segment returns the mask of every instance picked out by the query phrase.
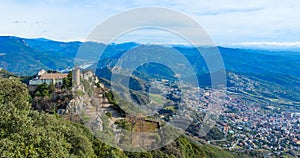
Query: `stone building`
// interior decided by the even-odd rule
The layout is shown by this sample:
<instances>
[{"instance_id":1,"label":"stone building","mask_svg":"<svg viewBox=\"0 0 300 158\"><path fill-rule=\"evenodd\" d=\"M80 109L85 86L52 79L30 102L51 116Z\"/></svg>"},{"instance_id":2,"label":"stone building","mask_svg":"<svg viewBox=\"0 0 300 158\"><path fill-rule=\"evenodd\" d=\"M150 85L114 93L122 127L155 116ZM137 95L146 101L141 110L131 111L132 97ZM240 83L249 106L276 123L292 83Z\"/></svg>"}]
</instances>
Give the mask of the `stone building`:
<instances>
[{"instance_id":1,"label":"stone building","mask_svg":"<svg viewBox=\"0 0 300 158\"><path fill-rule=\"evenodd\" d=\"M30 80L29 83L30 86L37 86L42 84L45 83L49 85L51 83L52 83L57 87L61 87L63 84L63 79L67 77L68 74L62 73L47 73L47 71L43 70L41 70L36 76L36 77Z\"/></svg>"},{"instance_id":2,"label":"stone building","mask_svg":"<svg viewBox=\"0 0 300 158\"><path fill-rule=\"evenodd\" d=\"M80 85L80 81L81 75L80 68L76 67L72 70L72 80L73 86L79 86Z\"/></svg>"}]
</instances>

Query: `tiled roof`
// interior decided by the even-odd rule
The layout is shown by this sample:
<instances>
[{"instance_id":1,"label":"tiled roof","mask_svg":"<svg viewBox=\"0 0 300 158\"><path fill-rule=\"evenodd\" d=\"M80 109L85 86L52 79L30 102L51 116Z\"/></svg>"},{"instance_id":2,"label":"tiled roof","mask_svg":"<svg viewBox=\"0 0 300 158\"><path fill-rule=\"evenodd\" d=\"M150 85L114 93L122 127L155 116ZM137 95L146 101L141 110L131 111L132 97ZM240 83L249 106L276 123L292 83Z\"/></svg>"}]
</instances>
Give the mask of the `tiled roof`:
<instances>
[{"instance_id":1,"label":"tiled roof","mask_svg":"<svg viewBox=\"0 0 300 158\"><path fill-rule=\"evenodd\" d=\"M66 78L68 74L54 73L47 73L42 75L38 78L41 79L57 79L55 80L60 79Z\"/></svg>"}]
</instances>

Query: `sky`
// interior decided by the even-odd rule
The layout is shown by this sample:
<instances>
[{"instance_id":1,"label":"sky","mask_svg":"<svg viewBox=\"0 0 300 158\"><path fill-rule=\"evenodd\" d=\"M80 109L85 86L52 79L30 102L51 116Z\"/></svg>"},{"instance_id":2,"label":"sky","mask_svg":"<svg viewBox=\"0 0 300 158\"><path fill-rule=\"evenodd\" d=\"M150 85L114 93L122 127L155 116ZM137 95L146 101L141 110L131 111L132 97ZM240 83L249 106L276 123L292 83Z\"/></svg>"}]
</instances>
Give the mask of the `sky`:
<instances>
[{"instance_id":1,"label":"sky","mask_svg":"<svg viewBox=\"0 0 300 158\"><path fill-rule=\"evenodd\" d=\"M142 0L69 0L0 0L0 13L0 35L9 35L30 38L46 38L61 41L84 41L89 33L100 24L114 15L135 8L154 6L172 9L188 16L192 18L200 24L209 34L211 38L216 44L221 45L233 46L237 45L244 46L250 45L280 46L285 47L296 46L300 46L300 22L299 18L300 12L300 1L296 0L241 0L199 0L195 1L189 0L159 0L161 1ZM156 43L162 42L171 43L182 42L169 33L158 30L148 30L134 31L120 38L118 42L127 41L131 41L143 43L151 42Z\"/></svg>"}]
</instances>

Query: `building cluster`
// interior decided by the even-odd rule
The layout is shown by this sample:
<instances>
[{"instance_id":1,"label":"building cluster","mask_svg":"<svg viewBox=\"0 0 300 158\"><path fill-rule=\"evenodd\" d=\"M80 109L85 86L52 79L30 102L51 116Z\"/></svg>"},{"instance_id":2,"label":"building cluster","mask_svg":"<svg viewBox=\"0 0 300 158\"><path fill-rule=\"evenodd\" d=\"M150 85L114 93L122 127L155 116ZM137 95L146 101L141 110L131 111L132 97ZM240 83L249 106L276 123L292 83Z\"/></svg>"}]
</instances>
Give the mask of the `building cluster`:
<instances>
[{"instance_id":1,"label":"building cluster","mask_svg":"<svg viewBox=\"0 0 300 158\"><path fill-rule=\"evenodd\" d=\"M36 78L34 78L29 81L29 85L32 86L36 86L46 83L44 84L48 84L48 85L52 83L57 87L59 88L60 87L63 85L63 79L67 77L69 75L65 73L48 73L48 72L44 70L40 70L42 71L39 71L35 77Z\"/></svg>"},{"instance_id":2,"label":"building cluster","mask_svg":"<svg viewBox=\"0 0 300 158\"><path fill-rule=\"evenodd\" d=\"M246 102L243 102L239 99L232 99L231 103L225 106L229 109L228 113L223 113L220 119L219 127L225 132L231 131L231 137L233 138L233 142L229 142L224 146L228 147L232 144L236 144L241 147L245 149L262 149L271 151L279 155L285 152L290 151L300 151L300 113L283 111L281 112L275 112L271 110L275 108L271 106L265 108L258 104ZM226 131L225 128L230 128L230 130Z\"/></svg>"},{"instance_id":3,"label":"building cluster","mask_svg":"<svg viewBox=\"0 0 300 158\"><path fill-rule=\"evenodd\" d=\"M45 84L50 85L51 83L55 85L56 88L61 88L63 85L63 79L68 77L68 73L52 72L48 72L45 70L41 70L36 74L34 78L32 78L29 82L29 86L37 86L43 84ZM81 79L84 79L88 81L93 81L97 83L99 81L98 79L92 71L81 71L81 69L77 67L73 69L72 70L72 82L74 86L79 86L81 83Z\"/></svg>"},{"instance_id":4,"label":"building cluster","mask_svg":"<svg viewBox=\"0 0 300 158\"><path fill-rule=\"evenodd\" d=\"M184 87L181 83L181 88L175 87L176 83L157 81L152 82L152 88L160 91L160 95L165 96L165 99L171 99L173 104L180 107L180 111L175 112L183 114L188 118L192 118L195 120L201 120L196 117L203 117L202 113L211 113L219 116L216 126L226 137L214 144L227 149L246 150L264 150L272 152L276 155L280 156L284 153L295 151L300 151L300 113L295 112L298 110L285 111L279 110L274 106L253 101L242 98L238 93L230 92L225 89L220 89L216 90L190 87ZM190 131L194 131L193 135L197 135L196 131L197 131L202 127L200 121L194 121L195 123ZM244 88L252 89L253 87L249 86ZM168 97L171 93L173 97ZM176 101L176 100L180 102L180 106Z\"/></svg>"}]
</instances>

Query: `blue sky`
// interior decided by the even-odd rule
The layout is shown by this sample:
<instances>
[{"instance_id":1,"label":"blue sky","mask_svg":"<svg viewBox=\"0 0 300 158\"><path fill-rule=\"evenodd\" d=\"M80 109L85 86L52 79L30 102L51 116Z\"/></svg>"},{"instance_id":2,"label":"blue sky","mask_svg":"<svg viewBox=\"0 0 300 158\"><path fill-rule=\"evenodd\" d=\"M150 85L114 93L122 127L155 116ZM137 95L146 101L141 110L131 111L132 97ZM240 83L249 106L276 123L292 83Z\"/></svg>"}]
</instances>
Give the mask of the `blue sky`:
<instances>
[{"instance_id":1,"label":"blue sky","mask_svg":"<svg viewBox=\"0 0 300 158\"><path fill-rule=\"evenodd\" d=\"M1 12L0 17L0 35L11 35L30 38L37 38L41 37L63 41L71 41L78 40L83 41L88 34L99 24L110 17L120 12L139 7L155 6L169 8L184 13L197 21L210 35L213 40L219 45L257 45L298 46L300 45L300 22L299 18L300 12L300 1L296 0L288 0L284 1L278 0L251 0L246 1L236 0L200 0L196 1L186 0L162 0L158 1L142 0L111 0L107 1L89 0L0 0L0 7ZM120 41L157 42L180 42L180 40L174 40L172 35L157 30L147 31L136 31L121 38Z\"/></svg>"}]
</instances>

